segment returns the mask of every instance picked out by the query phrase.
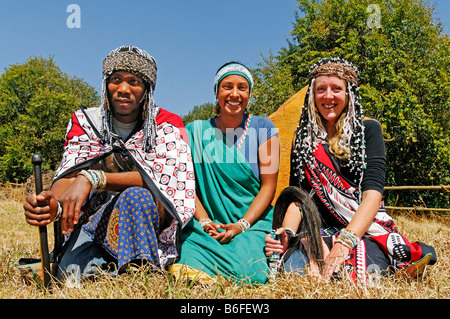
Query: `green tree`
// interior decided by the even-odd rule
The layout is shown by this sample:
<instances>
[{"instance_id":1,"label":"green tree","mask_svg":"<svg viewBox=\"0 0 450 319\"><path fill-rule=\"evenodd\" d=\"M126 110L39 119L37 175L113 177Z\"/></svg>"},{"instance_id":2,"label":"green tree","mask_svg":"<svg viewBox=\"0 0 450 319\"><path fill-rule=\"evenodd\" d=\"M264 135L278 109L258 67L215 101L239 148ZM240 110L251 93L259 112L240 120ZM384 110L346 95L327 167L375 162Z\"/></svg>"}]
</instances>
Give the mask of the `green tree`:
<instances>
[{"instance_id":1,"label":"green tree","mask_svg":"<svg viewBox=\"0 0 450 319\"><path fill-rule=\"evenodd\" d=\"M39 153L44 157L43 170L47 171L54 170L59 163L62 155L66 127L72 113L82 104L89 106L94 106L98 104L99 98L95 89L79 78L70 76L62 72L52 58L32 57L22 64L12 65L1 74L0 79L0 180L24 182L32 173L32 166L29 159L33 153Z\"/></svg>"},{"instance_id":2,"label":"green tree","mask_svg":"<svg viewBox=\"0 0 450 319\"><path fill-rule=\"evenodd\" d=\"M290 69L284 64L279 62L271 51L268 57L262 56L263 62L257 64L257 68L252 70L254 78L254 89L252 95L252 99L249 104L249 109L254 115L267 116L274 112L280 106L297 91L294 90Z\"/></svg>"},{"instance_id":3,"label":"green tree","mask_svg":"<svg viewBox=\"0 0 450 319\"><path fill-rule=\"evenodd\" d=\"M298 0L299 11L295 15L295 23L287 46L281 49L276 58L278 69L271 72L282 74L289 70L290 75L285 81L291 81L295 92L307 84L309 67L322 57L339 56L352 62L360 68L360 87L365 114L379 120L383 124L386 140L388 165L387 178L387 185L433 185L450 183L450 81L449 77L450 65L450 44L448 35L444 33L442 25L435 17L434 7L428 2L420 0L376 0L378 10L374 10L370 0ZM263 105L272 94L261 92L254 103ZM448 206L448 198L442 197L440 203ZM432 198L432 194L427 203L431 206L438 196ZM374 17L378 19L379 25L371 23ZM413 204L413 198L408 198L409 204ZM273 63L266 63L269 68Z\"/></svg>"},{"instance_id":4,"label":"green tree","mask_svg":"<svg viewBox=\"0 0 450 319\"><path fill-rule=\"evenodd\" d=\"M198 106L194 106L192 110L186 115L182 117L182 118L184 125L186 125L195 120L205 120L214 117L214 104L210 103L205 103Z\"/></svg>"}]
</instances>

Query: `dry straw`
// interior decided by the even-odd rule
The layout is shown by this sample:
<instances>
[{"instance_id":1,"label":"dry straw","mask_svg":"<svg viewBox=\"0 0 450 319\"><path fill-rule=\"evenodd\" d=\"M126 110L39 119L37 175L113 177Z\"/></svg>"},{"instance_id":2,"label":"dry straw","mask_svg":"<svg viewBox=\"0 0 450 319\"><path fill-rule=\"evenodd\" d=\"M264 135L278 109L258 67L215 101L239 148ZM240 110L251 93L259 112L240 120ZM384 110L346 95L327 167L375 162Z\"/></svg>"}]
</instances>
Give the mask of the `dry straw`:
<instances>
[{"instance_id":1,"label":"dry straw","mask_svg":"<svg viewBox=\"0 0 450 319\"><path fill-rule=\"evenodd\" d=\"M16 267L18 260L23 257L39 257L38 233L37 229L25 223L23 212L23 193L16 189L14 194L9 190L0 190L0 299L85 299L142 299L146 298L159 299L222 299L226 298L251 299L267 298L272 299L328 299L332 298L347 299L450 299L450 228L447 221L437 218L415 218L396 215L395 220L402 233L412 240L420 240L434 246L438 255L438 262L427 269L426 275L422 280L399 278L385 278L363 287L357 286L347 281L323 282L308 276L284 276L277 281L260 287L238 286L222 277L211 283L204 283L194 280L176 280L165 272L150 272L145 269L116 277L100 276L97 280L82 283L79 288L53 287L51 293L43 291L38 285L26 285Z\"/></svg>"}]
</instances>

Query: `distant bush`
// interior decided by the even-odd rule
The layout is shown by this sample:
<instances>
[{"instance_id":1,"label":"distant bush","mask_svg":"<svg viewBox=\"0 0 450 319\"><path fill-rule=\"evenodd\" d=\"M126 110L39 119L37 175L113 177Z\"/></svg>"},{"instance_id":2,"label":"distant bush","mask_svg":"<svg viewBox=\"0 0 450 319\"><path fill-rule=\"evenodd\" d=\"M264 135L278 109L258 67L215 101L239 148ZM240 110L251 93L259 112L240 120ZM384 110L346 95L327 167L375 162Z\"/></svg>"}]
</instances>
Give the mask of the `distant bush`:
<instances>
[{"instance_id":1,"label":"distant bush","mask_svg":"<svg viewBox=\"0 0 450 319\"><path fill-rule=\"evenodd\" d=\"M195 120L205 120L214 117L214 104L210 103L205 103L198 106L194 106L192 110L186 115L182 118L184 125L186 125Z\"/></svg>"},{"instance_id":2,"label":"distant bush","mask_svg":"<svg viewBox=\"0 0 450 319\"><path fill-rule=\"evenodd\" d=\"M23 182L33 173L30 158L33 153L39 153L44 157L43 170L47 171L54 170L61 159L67 125L71 115L81 104L88 106L94 106L98 104L99 98L95 89L79 78L70 76L62 72L52 58L32 57L25 63L11 66L0 75L0 181Z\"/></svg>"}]
</instances>

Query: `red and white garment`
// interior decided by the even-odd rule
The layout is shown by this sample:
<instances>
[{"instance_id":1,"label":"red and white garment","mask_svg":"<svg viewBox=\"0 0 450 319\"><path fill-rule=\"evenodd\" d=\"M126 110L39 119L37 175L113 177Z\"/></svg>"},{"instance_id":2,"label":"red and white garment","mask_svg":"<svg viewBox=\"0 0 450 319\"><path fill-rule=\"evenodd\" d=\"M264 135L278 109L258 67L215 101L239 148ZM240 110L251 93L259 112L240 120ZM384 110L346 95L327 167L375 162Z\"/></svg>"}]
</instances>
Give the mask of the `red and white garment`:
<instances>
[{"instance_id":1,"label":"red and white garment","mask_svg":"<svg viewBox=\"0 0 450 319\"><path fill-rule=\"evenodd\" d=\"M413 262L420 260L426 252L422 248L428 246L418 242L411 243L404 236L400 234L393 220L386 212L382 201L379 210L363 238L355 248L350 252L349 257L344 264L344 266L352 276L353 280L363 282L366 280L367 268L368 263L367 258L368 252L366 246L365 240L371 240L377 243L379 247L388 257L392 266L398 269L409 265ZM319 143L314 154L314 163L305 165L305 174L314 192L330 213L342 224L342 228L345 228L350 222L354 216L359 206L359 190L348 183L345 179L341 177L323 146ZM339 235L333 235L333 244L335 238Z\"/></svg>"},{"instance_id":2,"label":"red and white garment","mask_svg":"<svg viewBox=\"0 0 450 319\"><path fill-rule=\"evenodd\" d=\"M156 117L157 133L155 149L147 153L143 150L143 132L142 128L124 142L118 138L110 145L102 144L97 128L101 126L101 107L88 109L82 108L74 112L67 128L63 156L60 165L55 174L54 181L67 175L74 171L87 168L105 158L114 152L118 152L133 163L156 198L163 204L165 209L173 218L170 225L160 232L158 244L161 267L178 259L181 242L181 230L193 217L195 210L195 177L190 148L188 144L184 126L179 116L159 108Z\"/></svg>"}]
</instances>

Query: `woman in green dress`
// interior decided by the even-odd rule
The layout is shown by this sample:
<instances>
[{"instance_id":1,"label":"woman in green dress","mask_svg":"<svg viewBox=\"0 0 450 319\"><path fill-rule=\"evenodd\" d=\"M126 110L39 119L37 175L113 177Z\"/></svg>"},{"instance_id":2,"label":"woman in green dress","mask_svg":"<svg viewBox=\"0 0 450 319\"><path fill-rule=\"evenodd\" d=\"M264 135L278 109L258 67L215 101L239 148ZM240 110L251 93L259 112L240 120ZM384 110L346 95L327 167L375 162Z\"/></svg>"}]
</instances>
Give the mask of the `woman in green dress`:
<instances>
[{"instance_id":1,"label":"woman in green dress","mask_svg":"<svg viewBox=\"0 0 450 319\"><path fill-rule=\"evenodd\" d=\"M230 62L221 67L216 74L214 88L216 96L216 117L207 120L190 123L187 128L195 170L197 199L195 218L183 229L183 242L179 264L183 264L213 276L220 275L233 280L255 283L266 283L268 274L267 258L264 253L264 237L272 228L273 207L271 205L276 189L279 161L279 148L278 133L270 119L253 115L246 112L253 85L253 79L248 69L240 63Z\"/></svg>"}]
</instances>

